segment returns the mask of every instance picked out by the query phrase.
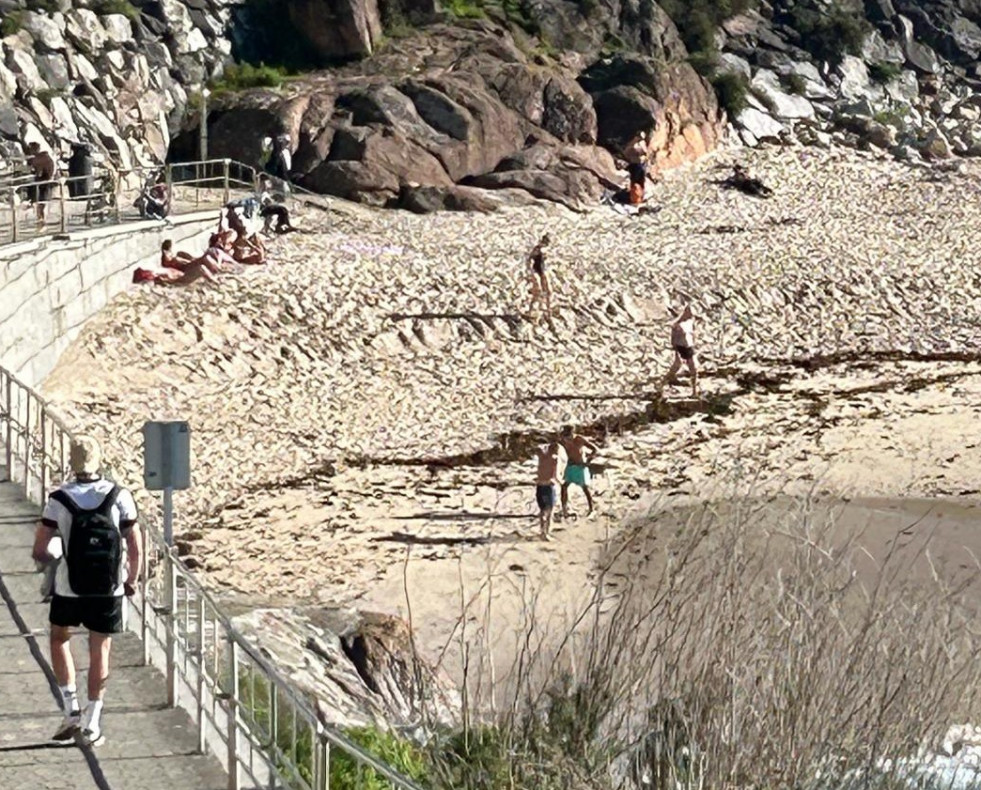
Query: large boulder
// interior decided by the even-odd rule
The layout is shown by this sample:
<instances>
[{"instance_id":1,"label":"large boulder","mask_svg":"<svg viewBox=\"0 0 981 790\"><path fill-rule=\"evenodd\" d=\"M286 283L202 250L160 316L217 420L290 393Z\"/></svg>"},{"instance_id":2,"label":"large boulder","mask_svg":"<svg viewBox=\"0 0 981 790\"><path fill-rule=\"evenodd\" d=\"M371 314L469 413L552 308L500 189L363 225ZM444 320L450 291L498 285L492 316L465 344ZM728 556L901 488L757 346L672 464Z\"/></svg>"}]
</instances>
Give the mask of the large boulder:
<instances>
[{"instance_id":1,"label":"large boulder","mask_svg":"<svg viewBox=\"0 0 981 790\"><path fill-rule=\"evenodd\" d=\"M316 53L327 62L370 55L374 50L383 33L381 18L376 0L285 0L286 12L294 28L313 48Z\"/></svg>"}]
</instances>

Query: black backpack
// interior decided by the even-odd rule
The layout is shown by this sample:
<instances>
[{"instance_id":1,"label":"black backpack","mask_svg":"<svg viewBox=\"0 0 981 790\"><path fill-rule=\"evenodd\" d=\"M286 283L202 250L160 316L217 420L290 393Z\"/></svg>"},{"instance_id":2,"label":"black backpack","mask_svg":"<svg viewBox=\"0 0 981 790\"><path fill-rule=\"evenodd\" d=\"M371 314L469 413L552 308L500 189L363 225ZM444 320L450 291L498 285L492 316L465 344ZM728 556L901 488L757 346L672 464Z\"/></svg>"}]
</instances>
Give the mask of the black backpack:
<instances>
[{"instance_id":1,"label":"black backpack","mask_svg":"<svg viewBox=\"0 0 981 790\"><path fill-rule=\"evenodd\" d=\"M65 551L69 582L72 592L78 596L112 596L118 584L122 552L120 530L113 521L112 510L121 489L114 485L100 505L93 509L81 509L64 490L57 490L50 497L60 503L70 512L72 520L70 535Z\"/></svg>"}]
</instances>

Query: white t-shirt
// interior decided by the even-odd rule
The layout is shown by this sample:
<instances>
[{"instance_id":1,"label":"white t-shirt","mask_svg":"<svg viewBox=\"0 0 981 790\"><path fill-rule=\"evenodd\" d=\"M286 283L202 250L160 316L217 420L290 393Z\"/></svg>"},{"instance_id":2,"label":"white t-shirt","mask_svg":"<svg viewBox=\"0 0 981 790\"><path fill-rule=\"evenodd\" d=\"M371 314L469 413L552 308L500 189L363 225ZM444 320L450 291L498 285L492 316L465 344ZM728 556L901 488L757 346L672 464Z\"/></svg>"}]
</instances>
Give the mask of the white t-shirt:
<instances>
[{"instance_id":1,"label":"white t-shirt","mask_svg":"<svg viewBox=\"0 0 981 790\"><path fill-rule=\"evenodd\" d=\"M125 536L137 518L137 509L131 493L126 488L121 488L111 512L113 523L120 529L123 539L121 543L120 578L113 595L118 597L124 595L124 584L127 580L128 568ZM80 509L95 509L101 504L113 487L113 482L102 478L91 481L72 481L60 487ZM62 542L63 547L69 545L72 520L71 514L66 507L56 500L49 498L42 513L42 522L47 526L57 529ZM65 597L79 597L70 589L67 562L63 560L58 565L55 579L54 594Z\"/></svg>"}]
</instances>

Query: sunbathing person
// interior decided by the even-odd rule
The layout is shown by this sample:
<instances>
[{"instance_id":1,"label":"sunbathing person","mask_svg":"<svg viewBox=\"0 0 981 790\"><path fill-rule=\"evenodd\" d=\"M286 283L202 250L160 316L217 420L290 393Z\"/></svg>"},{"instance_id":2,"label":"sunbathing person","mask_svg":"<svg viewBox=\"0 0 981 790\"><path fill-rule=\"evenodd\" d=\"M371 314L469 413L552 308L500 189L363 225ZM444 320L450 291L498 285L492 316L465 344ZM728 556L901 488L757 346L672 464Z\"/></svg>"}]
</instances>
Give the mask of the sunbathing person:
<instances>
[{"instance_id":1,"label":"sunbathing person","mask_svg":"<svg viewBox=\"0 0 981 790\"><path fill-rule=\"evenodd\" d=\"M247 237L241 233L233 241L231 247L231 254L235 261L239 263L252 265L265 263L266 259L265 249L257 233Z\"/></svg>"},{"instance_id":2,"label":"sunbathing person","mask_svg":"<svg viewBox=\"0 0 981 790\"><path fill-rule=\"evenodd\" d=\"M161 249L161 266L165 268L171 268L183 271L187 264L195 260L194 256L186 252L173 250L173 243L171 239L168 239L163 242Z\"/></svg>"}]
</instances>

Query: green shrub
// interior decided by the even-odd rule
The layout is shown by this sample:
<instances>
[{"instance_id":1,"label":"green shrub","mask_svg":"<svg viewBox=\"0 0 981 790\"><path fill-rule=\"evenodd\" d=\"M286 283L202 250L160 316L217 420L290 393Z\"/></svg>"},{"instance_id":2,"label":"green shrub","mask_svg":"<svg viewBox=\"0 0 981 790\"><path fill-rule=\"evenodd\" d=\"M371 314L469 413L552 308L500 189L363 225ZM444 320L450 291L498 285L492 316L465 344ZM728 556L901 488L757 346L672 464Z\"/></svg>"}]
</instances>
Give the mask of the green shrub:
<instances>
[{"instance_id":1,"label":"green shrub","mask_svg":"<svg viewBox=\"0 0 981 790\"><path fill-rule=\"evenodd\" d=\"M92 10L101 15L120 14L126 17L132 21L136 21L140 15L140 11L128 0L98 0L92 4Z\"/></svg>"},{"instance_id":2,"label":"green shrub","mask_svg":"<svg viewBox=\"0 0 981 790\"><path fill-rule=\"evenodd\" d=\"M784 78L784 84L790 92L796 95L804 95L806 88L806 81L804 77L796 73L789 73Z\"/></svg>"},{"instance_id":3,"label":"green shrub","mask_svg":"<svg viewBox=\"0 0 981 790\"><path fill-rule=\"evenodd\" d=\"M715 73L719 62L719 56L717 51L713 49L694 51L688 56L688 61L697 72L704 77L711 79Z\"/></svg>"},{"instance_id":4,"label":"green shrub","mask_svg":"<svg viewBox=\"0 0 981 790\"><path fill-rule=\"evenodd\" d=\"M4 37L14 35L20 31L23 27L24 19L24 12L20 10L14 10L7 13L0 22L0 36Z\"/></svg>"},{"instance_id":5,"label":"green shrub","mask_svg":"<svg viewBox=\"0 0 981 790\"><path fill-rule=\"evenodd\" d=\"M730 71L718 72L710 79L719 100L720 105L724 108L729 117L733 118L748 106L749 83L745 75Z\"/></svg>"},{"instance_id":6,"label":"green shrub","mask_svg":"<svg viewBox=\"0 0 981 790\"><path fill-rule=\"evenodd\" d=\"M345 735L366 751L404 776L423 783L427 782L427 766L423 752L410 742L393 733L371 726L346 730ZM341 749L331 749L329 768L329 787L333 790L388 790L392 786L372 768L362 764Z\"/></svg>"},{"instance_id":7,"label":"green shrub","mask_svg":"<svg viewBox=\"0 0 981 790\"><path fill-rule=\"evenodd\" d=\"M881 84L886 84L897 78L902 72L902 67L897 64L885 61L880 61L874 63L869 66L869 73L872 80Z\"/></svg>"},{"instance_id":8,"label":"green shrub","mask_svg":"<svg viewBox=\"0 0 981 790\"><path fill-rule=\"evenodd\" d=\"M836 4L829 10L809 8L798 6L791 11L791 24L801 36L801 45L817 59L838 63L845 54L858 54L865 38L870 29L870 24L865 18Z\"/></svg>"},{"instance_id":9,"label":"green shrub","mask_svg":"<svg viewBox=\"0 0 981 790\"><path fill-rule=\"evenodd\" d=\"M757 0L662 0L659 4L676 25L689 52L716 51L715 35L721 23L732 16L742 13L756 6Z\"/></svg>"},{"instance_id":10,"label":"green shrub","mask_svg":"<svg viewBox=\"0 0 981 790\"><path fill-rule=\"evenodd\" d=\"M233 92L258 87L268 87L275 88L280 86L288 76L284 69L266 65L261 62L258 66L248 63L226 65L221 78L210 83L210 88L216 92L227 91Z\"/></svg>"},{"instance_id":11,"label":"green shrub","mask_svg":"<svg viewBox=\"0 0 981 790\"><path fill-rule=\"evenodd\" d=\"M484 18L486 15L483 6L473 0L448 0L445 6L447 11L456 18L467 19Z\"/></svg>"},{"instance_id":12,"label":"green shrub","mask_svg":"<svg viewBox=\"0 0 981 790\"><path fill-rule=\"evenodd\" d=\"M28 10L43 12L50 14L60 11L58 0L29 0L26 5Z\"/></svg>"}]
</instances>

